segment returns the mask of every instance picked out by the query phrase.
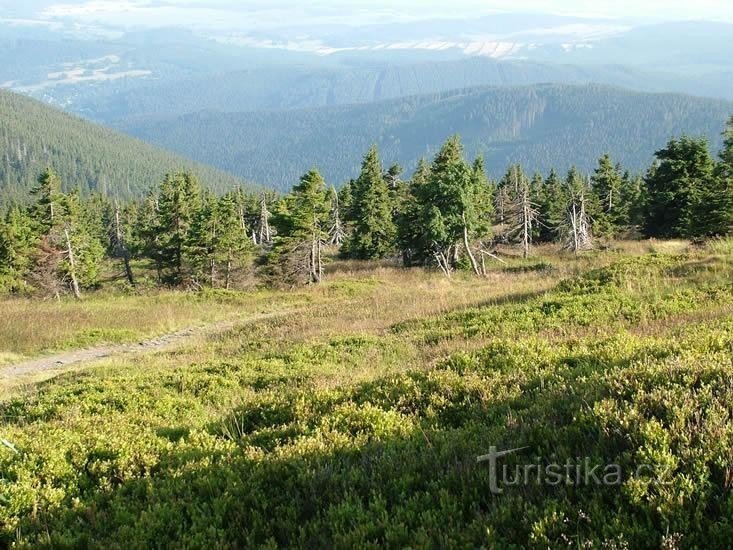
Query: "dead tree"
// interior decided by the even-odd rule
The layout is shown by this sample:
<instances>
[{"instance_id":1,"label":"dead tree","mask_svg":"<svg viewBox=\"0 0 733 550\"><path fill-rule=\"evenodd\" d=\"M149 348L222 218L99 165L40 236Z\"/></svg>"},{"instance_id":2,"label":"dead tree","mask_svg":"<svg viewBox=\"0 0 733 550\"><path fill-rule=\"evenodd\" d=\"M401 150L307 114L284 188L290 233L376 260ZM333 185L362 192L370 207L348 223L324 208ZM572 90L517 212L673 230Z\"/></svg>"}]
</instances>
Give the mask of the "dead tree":
<instances>
[{"instance_id":1,"label":"dead tree","mask_svg":"<svg viewBox=\"0 0 733 550\"><path fill-rule=\"evenodd\" d=\"M593 241L591 231L592 220L586 211L586 200L584 190L580 190L572 196L567 208L567 217L564 229L565 236L563 244L563 249L572 251L576 254L593 248Z\"/></svg>"},{"instance_id":2,"label":"dead tree","mask_svg":"<svg viewBox=\"0 0 733 550\"><path fill-rule=\"evenodd\" d=\"M310 283L320 283L323 277L322 247L323 242L317 229L318 225L317 215L314 214L314 230L312 234L310 260L309 264L310 278Z\"/></svg>"},{"instance_id":3,"label":"dead tree","mask_svg":"<svg viewBox=\"0 0 733 550\"><path fill-rule=\"evenodd\" d=\"M267 244L271 243L272 239L271 229L269 223L270 213L268 209L266 196L263 192L261 199L261 205L260 216L258 224L258 236L259 244ZM257 244L257 240L255 240L255 244Z\"/></svg>"},{"instance_id":4,"label":"dead tree","mask_svg":"<svg viewBox=\"0 0 733 550\"><path fill-rule=\"evenodd\" d=\"M334 192L331 201L331 227L329 231L329 244L339 246L342 244L346 236L341 219L339 199L338 194Z\"/></svg>"},{"instance_id":5,"label":"dead tree","mask_svg":"<svg viewBox=\"0 0 733 550\"><path fill-rule=\"evenodd\" d=\"M115 201L115 209L112 236L112 246L115 256L122 259L127 280L131 286L135 286L135 282L130 262L131 255L127 246L125 237L120 218L120 211L119 204Z\"/></svg>"},{"instance_id":6,"label":"dead tree","mask_svg":"<svg viewBox=\"0 0 733 550\"><path fill-rule=\"evenodd\" d=\"M527 182L522 185L518 186L518 191L510 210L512 224L507 233L508 240L521 243L523 253L523 257L526 258L530 256L532 241L532 233L538 222L539 218L539 210L537 205L531 201L530 191L532 190Z\"/></svg>"},{"instance_id":7,"label":"dead tree","mask_svg":"<svg viewBox=\"0 0 733 550\"><path fill-rule=\"evenodd\" d=\"M73 248L69 234L68 229L64 228L64 233L66 248L66 255L69 265L68 275L69 275L72 290L76 299L81 299L81 294L76 271L76 262Z\"/></svg>"},{"instance_id":8,"label":"dead tree","mask_svg":"<svg viewBox=\"0 0 733 550\"><path fill-rule=\"evenodd\" d=\"M476 275L481 275L477 261L470 247L468 226L466 221L466 217L465 212L462 213L463 229L463 243L470 261L472 267Z\"/></svg>"}]
</instances>

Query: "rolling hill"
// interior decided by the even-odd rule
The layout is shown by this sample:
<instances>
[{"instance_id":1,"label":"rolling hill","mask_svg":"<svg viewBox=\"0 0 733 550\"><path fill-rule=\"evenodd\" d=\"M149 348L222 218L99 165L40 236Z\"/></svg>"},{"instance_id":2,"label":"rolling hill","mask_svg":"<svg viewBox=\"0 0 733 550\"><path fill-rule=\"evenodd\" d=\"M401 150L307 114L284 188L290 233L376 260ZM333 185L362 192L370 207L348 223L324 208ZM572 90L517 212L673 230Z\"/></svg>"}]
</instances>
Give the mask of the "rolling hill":
<instances>
[{"instance_id":1,"label":"rolling hill","mask_svg":"<svg viewBox=\"0 0 733 550\"><path fill-rule=\"evenodd\" d=\"M246 184L239 178L197 163L143 142L59 111L40 102L0 89L0 203L24 199L41 171L51 165L60 175L66 188L78 188L84 193L97 191L126 198L140 195L162 178L166 172L184 169L195 172L206 186L216 190L223 190Z\"/></svg>"},{"instance_id":2,"label":"rolling hill","mask_svg":"<svg viewBox=\"0 0 733 550\"><path fill-rule=\"evenodd\" d=\"M689 79L676 75L611 64L597 65L562 65L554 63L510 60L496 60L483 57L472 57L458 60L411 63L371 63L355 59L345 59L342 64L329 67L305 65L258 67L216 74L183 78L176 80L155 77L122 79L104 86L60 85L39 90L49 100L83 116L105 123L118 123L131 117L140 118L159 115L171 116L204 110L220 110L240 112L310 108L373 102L420 94L448 92L452 90L483 86L523 86L550 82L576 85L594 83L625 87L650 92L679 92L733 99L733 94L727 84L729 79L717 75Z\"/></svg>"},{"instance_id":3,"label":"rolling hill","mask_svg":"<svg viewBox=\"0 0 733 550\"><path fill-rule=\"evenodd\" d=\"M122 128L131 134L238 175L282 190L290 188L300 175L313 166L320 167L329 182L339 183L357 175L362 155L373 142L379 145L385 162L398 162L410 170L420 157L430 157L450 134L460 133L470 155L483 154L491 174L498 175L512 162L522 162L529 171L567 170L572 164L590 171L601 154L609 152L628 169L643 170L670 137L684 133L708 136L716 150L719 146L721 129L733 110L733 102L673 94L651 94L598 85L573 86L548 84L523 87L477 88L372 103L286 111L238 113L202 112L176 117L146 118L124 124Z\"/></svg>"}]
</instances>

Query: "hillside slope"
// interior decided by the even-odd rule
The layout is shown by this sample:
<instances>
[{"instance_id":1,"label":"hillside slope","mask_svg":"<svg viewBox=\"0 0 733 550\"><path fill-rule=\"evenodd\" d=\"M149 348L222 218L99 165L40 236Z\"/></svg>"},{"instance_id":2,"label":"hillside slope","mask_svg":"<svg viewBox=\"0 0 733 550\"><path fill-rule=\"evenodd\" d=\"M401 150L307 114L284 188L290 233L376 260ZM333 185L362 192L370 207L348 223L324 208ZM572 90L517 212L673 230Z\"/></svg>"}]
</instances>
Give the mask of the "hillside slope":
<instances>
[{"instance_id":1,"label":"hillside slope","mask_svg":"<svg viewBox=\"0 0 733 550\"><path fill-rule=\"evenodd\" d=\"M102 122L119 121L135 116L140 118L152 115L179 115L202 110L250 111L310 108L371 102L429 93L443 93L451 90L483 86L521 86L545 83L580 84L597 83L626 87L649 92L671 91L707 95L709 90L727 90L718 83L711 87L699 81L663 73L613 65L579 66L523 61L501 61L479 57L465 59L434 62L388 64L352 59L332 67L297 66L254 68L212 76L208 75L181 79L173 85L166 79L131 79L105 87L94 87L93 92L73 86L58 86L51 90L44 90L58 103L73 111ZM721 97L733 99L733 95L722 93ZM216 86L211 86L212 78L216 80Z\"/></svg>"},{"instance_id":2,"label":"hillside slope","mask_svg":"<svg viewBox=\"0 0 733 550\"><path fill-rule=\"evenodd\" d=\"M531 171L565 170L574 164L587 171L594 166L599 156L608 151L629 169L644 170L654 154L671 136L685 133L708 136L717 150L720 142L719 135L726 119L733 113L733 102L672 94L650 94L597 85L576 86L538 85L514 88L478 88L365 104L276 112L242 113L201 112L177 117L165 117L128 122L122 127L129 133L243 177L287 190L303 172L316 165L331 182L338 183L356 175L362 155L373 142L378 144L386 162L398 162L410 170L421 156L430 157L448 136L459 132L470 154L484 154L489 170L496 176L511 162L521 162Z\"/></svg>"},{"instance_id":3,"label":"hillside slope","mask_svg":"<svg viewBox=\"0 0 733 550\"><path fill-rule=\"evenodd\" d=\"M60 174L66 189L79 188L82 192L97 191L124 198L138 196L160 180L166 172L184 169L194 171L205 185L217 190L229 189L244 184L240 179L121 134L59 111L40 102L0 89L0 203L23 199L34 184L39 173L50 165Z\"/></svg>"}]
</instances>

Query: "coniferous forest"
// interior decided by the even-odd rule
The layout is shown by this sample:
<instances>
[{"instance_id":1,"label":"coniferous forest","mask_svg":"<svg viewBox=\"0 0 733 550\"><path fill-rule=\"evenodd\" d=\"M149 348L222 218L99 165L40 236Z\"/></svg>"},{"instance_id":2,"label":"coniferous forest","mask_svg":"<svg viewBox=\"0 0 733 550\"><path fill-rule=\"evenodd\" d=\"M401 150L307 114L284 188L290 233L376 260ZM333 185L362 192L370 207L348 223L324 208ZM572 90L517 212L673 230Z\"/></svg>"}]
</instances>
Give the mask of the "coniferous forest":
<instances>
[{"instance_id":1,"label":"coniferous forest","mask_svg":"<svg viewBox=\"0 0 733 550\"><path fill-rule=\"evenodd\" d=\"M733 7L721 3L584 3L554 0L539 14L520 3L462 0L451 2L298 0L136 1L32 0L0 3L0 548L459 548L729 549L733 538L733 73Z\"/></svg>"},{"instance_id":2,"label":"coniferous forest","mask_svg":"<svg viewBox=\"0 0 733 550\"><path fill-rule=\"evenodd\" d=\"M52 166L39 175L29 206L13 205L6 210L0 229L0 280L4 291L56 296L98 288L102 262L117 262L130 285L137 284L133 264L145 263L160 286L232 288L243 272L256 274L265 282L280 284L316 283L322 280L326 247L349 259L369 260L399 257L405 266L434 266L448 277L459 268L485 275L485 262L495 259L498 244L516 244L528 258L534 245L548 242L578 254L620 237L637 237L702 239L730 234L733 218L733 117L724 130L724 148L716 158L705 139L685 136L672 139L656 153L654 162L643 175L630 173L606 154L591 175L573 168L566 174L527 174L521 165L513 165L495 182L486 173L483 158L466 159L459 135L448 139L434 158L421 160L414 174L405 175L399 165L384 168L375 145L365 154L360 174L338 189L326 182L316 168L310 171L283 197L271 192L254 193L241 188L217 195L188 172L170 173L141 200L113 199L102 193L64 192L69 186Z\"/></svg>"}]
</instances>

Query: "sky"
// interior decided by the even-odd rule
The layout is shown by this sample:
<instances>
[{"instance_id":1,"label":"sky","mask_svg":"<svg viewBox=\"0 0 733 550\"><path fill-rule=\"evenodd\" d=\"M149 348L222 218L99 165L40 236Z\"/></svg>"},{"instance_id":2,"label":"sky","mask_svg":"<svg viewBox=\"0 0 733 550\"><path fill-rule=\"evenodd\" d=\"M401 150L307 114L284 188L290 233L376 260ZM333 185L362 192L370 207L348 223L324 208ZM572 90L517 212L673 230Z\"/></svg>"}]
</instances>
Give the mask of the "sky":
<instances>
[{"instance_id":1,"label":"sky","mask_svg":"<svg viewBox=\"0 0 733 550\"><path fill-rule=\"evenodd\" d=\"M577 0L285 0L6 0L0 0L0 17L67 21L125 27L136 26L184 25L196 27L238 27L243 29L256 27L303 26L332 23L341 24L361 24L405 21L446 17L454 18L473 17L495 13L546 13L597 18L618 18L655 21L700 19L733 22L733 2L716 0L598 0L592 2Z\"/></svg>"}]
</instances>

